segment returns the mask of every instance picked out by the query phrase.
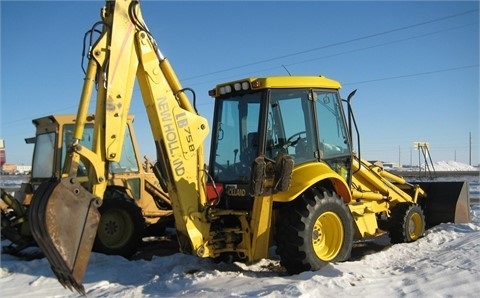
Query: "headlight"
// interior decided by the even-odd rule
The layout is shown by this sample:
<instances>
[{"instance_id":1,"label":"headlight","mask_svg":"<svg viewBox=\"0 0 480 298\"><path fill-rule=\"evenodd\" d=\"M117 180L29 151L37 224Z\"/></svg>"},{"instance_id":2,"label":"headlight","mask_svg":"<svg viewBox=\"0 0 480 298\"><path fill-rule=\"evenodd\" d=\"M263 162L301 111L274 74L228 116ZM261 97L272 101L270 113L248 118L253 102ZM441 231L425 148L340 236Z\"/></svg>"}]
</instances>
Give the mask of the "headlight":
<instances>
[{"instance_id":1,"label":"headlight","mask_svg":"<svg viewBox=\"0 0 480 298\"><path fill-rule=\"evenodd\" d=\"M225 95L225 94L233 92L232 91L232 89L230 85L224 85L226 86L221 86L219 90L221 95Z\"/></svg>"}]
</instances>

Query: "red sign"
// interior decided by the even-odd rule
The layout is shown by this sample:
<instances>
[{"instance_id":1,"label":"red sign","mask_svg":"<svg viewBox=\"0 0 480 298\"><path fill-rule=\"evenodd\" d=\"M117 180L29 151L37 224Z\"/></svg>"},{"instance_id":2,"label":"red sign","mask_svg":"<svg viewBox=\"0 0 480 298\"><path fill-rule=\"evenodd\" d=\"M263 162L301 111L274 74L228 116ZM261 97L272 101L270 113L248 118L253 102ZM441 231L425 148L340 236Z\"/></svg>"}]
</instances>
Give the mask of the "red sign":
<instances>
[{"instance_id":1,"label":"red sign","mask_svg":"<svg viewBox=\"0 0 480 298\"><path fill-rule=\"evenodd\" d=\"M6 160L6 156L5 151L4 149L0 149L0 167L1 167L5 164Z\"/></svg>"}]
</instances>

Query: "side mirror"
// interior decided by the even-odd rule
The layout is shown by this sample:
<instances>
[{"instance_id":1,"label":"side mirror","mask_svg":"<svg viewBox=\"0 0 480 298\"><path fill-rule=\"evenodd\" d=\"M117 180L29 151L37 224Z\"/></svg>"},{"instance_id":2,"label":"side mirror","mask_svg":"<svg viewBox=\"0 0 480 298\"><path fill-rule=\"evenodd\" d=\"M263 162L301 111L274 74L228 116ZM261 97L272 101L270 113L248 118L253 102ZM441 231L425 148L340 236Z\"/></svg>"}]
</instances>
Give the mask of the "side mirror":
<instances>
[{"instance_id":1,"label":"side mirror","mask_svg":"<svg viewBox=\"0 0 480 298\"><path fill-rule=\"evenodd\" d=\"M287 154L281 153L277 155L275 162L264 157L266 156L259 156L253 161L250 185L250 194L253 196L257 196L266 195L274 193L286 191L290 188L294 163L293 158Z\"/></svg>"},{"instance_id":2,"label":"side mirror","mask_svg":"<svg viewBox=\"0 0 480 298\"><path fill-rule=\"evenodd\" d=\"M275 163L275 184L274 191L279 192L287 191L290 187L291 183L294 164L293 158L287 154L281 153L277 155Z\"/></svg>"}]
</instances>

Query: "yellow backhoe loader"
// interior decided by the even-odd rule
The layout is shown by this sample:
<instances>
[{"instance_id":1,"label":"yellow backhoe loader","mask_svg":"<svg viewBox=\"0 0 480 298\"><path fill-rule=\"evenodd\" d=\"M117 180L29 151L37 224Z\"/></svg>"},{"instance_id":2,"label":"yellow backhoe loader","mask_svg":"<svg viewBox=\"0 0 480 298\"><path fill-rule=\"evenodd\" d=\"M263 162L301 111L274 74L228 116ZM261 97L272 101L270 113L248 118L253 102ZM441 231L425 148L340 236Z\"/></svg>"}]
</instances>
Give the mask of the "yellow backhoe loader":
<instances>
[{"instance_id":1,"label":"yellow backhoe loader","mask_svg":"<svg viewBox=\"0 0 480 298\"><path fill-rule=\"evenodd\" d=\"M95 251L107 254L121 255L128 258L137 251L142 242L142 237L162 233L167 225L173 225L173 213L168 195L164 192L152 170L152 163L147 157L143 163L140 157L133 124L134 117L130 115L127 119L121 158L118 162L109 163L109 174L106 178L108 185L103 196L103 203L100 212L102 214L94 246ZM28 182L22 184L21 188L12 195L7 189L1 189L1 234L13 243L3 249L7 252L24 257L22 249L34 244L27 219L28 210L34 192L42 182L50 180L54 177L60 178L67 150L72 141L72 136L76 115L51 115L45 117L37 118L32 121L36 128L35 137L26 139L26 143L34 143L32 163L32 171ZM85 118L85 126L82 137L82 146L92 148L94 124L94 116L90 115ZM88 184L88 159L84 162L80 161L77 173L77 179L82 184Z\"/></svg>"},{"instance_id":2,"label":"yellow backhoe loader","mask_svg":"<svg viewBox=\"0 0 480 298\"><path fill-rule=\"evenodd\" d=\"M34 195L29 214L32 233L48 259L58 279L64 286L85 293L82 283L100 219L99 211L110 173L109 164L121 161L124 131L136 77L142 95L158 154L154 172L164 184L171 201L179 247L183 253L214 259L233 258L250 263L269 257L270 247L275 246L283 266L292 274L308 270L318 270L330 262L343 261L349 258L353 242L388 232L393 242L410 242L422 237L429 218L425 209L436 202L424 189L363 160L353 151L352 142L355 120L350 108L344 113L344 105L350 106L350 100L342 101L339 93L340 85L337 81L320 76L250 78L217 85L210 93L215 99L209 166L204 165L203 143L210 130L207 120L199 115L187 96L193 90L182 87L167 59L162 54L142 18L139 1L107 1L101 12L103 28L101 34L92 46L74 131L62 178L41 184ZM81 145L86 115L95 84L97 91L93 145L91 150ZM79 161L87 160L90 175L87 186L79 183ZM468 197L457 197L460 193L445 199L468 209ZM465 217L454 220L469 220L468 210L464 210Z\"/></svg>"}]
</instances>

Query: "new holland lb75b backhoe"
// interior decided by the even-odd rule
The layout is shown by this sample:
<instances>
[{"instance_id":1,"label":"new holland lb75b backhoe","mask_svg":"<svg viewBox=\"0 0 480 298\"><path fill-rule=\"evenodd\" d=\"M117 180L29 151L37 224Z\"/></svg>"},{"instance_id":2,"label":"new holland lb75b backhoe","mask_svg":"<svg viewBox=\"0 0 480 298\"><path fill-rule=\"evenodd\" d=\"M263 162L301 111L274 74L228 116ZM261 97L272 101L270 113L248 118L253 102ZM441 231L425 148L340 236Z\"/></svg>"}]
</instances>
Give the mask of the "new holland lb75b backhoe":
<instances>
[{"instance_id":1,"label":"new holland lb75b backhoe","mask_svg":"<svg viewBox=\"0 0 480 298\"><path fill-rule=\"evenodd\" d=\"M269 248L275 245L282 264L290 273L319 269L329 262L342 261L349 258L353 241L374 236L388 230L393 243L414 241L423 235L428 217L427 209L432 198L423 189L358 158L352 151L351 131L354 120L350 112L344 115L338 82L324 77L282 77L252 78L219 85L209 93L215 98L215 107L209 167L204 164L203 142L209 132L209 123L199 115L186 96L192 90L182 88L170 64L160 52L141 15L138 1L108 1L101 14L103 30L90 52L89 64L81 98L72 142L62 178L42 184L35 193L30 210L30 222L33 235L48 259L58 279L63 285L84 293L82 282L100 218L97 208L101 205L110 163L120 161L124 133L135 77L138 81L157 150L156 174L165 185L172 203L176 231L181 251L201 257L217 258L231 257L251 263L269 256ZM95 81L98 87L92 151L80 145L84 122ZM84 187L78 182L78 166L80 158L88 160L91 184ZM445 200L465 202L468 198L451 197Z\"/></svg>"}]
</instances>

